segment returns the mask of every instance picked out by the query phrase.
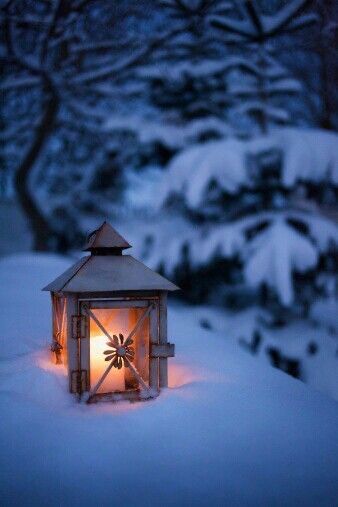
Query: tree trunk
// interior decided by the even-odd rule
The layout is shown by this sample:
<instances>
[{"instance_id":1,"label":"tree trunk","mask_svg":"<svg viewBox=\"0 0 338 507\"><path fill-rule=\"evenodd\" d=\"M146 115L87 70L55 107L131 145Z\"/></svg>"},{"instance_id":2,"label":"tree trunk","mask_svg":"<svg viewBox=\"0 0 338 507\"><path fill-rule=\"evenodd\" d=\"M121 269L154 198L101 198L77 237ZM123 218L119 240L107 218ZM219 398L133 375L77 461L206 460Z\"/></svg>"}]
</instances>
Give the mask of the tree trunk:
<instances>
[{"instance_id":1,"label":"tree trunk","mask_svg":"<svg viewBox=\"0 0 338 507\"><path fill-rule=\"evenodd\" d=\"M258 93L260 102L262 107L258 113L258 123L261 133L265 135L268 133L268 121L266 112L265 108L267 104L268 98L266 92L266 85L267 87L266 78L266 72L265 49L264 44L265 43L261 42L258 49L259 56L258 61L258 66L261 71L261 73L258 78Z\"/></svg>"},{"instance_id":2,"label":"tree trunk","mask_svg":"<svg viewBox=\"0 0 338 507\"><path fill-rule=\"evenodd\" d=\"M321 61L320 63L321 67L320 74L320 84L321 82L320 91L322 103L322 107L320 123L321 128L329 130L333 130L333 127L331 118L332 114L332 110L330 98L330 93L329 84L330 80L329 65L326 57L325 48L320 47L320 57Z\"/></svg>"},{"instance_id":3,"label":"tree trunk","mask_svg":"<svg viewBox=\"0 0 338 507\"><path fill-rule=\"evenodd\" d=\"M43 148L53 129L59 105L57 96L48 90L48 98L41 122L36 131L33 142L17 170L15 180L15 186L18 199L21 206L29 222L33 238L33 249L39 251L47 251L51 248L49 246L53 234L48 222L39 208L29 190L29 178L32 170Z\"/></svg>"},{"instance_id":4,"label":"tree trunk","mask_svg":"<svg viewBox=\"0 0 338 507\"><path fill-rule=\"evenodd\" d=\"M319 59L320 60L319 79L320 86L319 91L321 101L320 124L321 129L334 130L332 119L332 111L334 111L334 106L332 103L330 84L335 82L334 70L332 68L328 54L329 50L328 45L330 41L324 36L334 16L335 4L334 0L328 0L322 4L318 1L317 9L317 13L320 20L319 28L320 32L319 40L317 41L316 48Z\"/></svg>"}]
</instances>

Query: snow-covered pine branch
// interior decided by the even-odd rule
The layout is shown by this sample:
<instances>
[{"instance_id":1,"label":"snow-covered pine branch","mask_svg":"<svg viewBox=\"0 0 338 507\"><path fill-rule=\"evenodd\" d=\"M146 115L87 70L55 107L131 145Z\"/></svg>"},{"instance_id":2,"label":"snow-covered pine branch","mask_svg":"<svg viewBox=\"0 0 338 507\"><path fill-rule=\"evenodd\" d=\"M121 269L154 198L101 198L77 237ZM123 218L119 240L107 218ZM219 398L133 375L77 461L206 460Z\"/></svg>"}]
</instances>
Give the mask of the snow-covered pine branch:
<instances>
[{"instance_id":1,"label":"snow-covered pine branch","mask_svg":"<svg viewBox=\"0 0 338 507\"><path fill-rule=\"evenodd\" d=\"M205 143L193 147L174 157L157 191L159 208L169 209L168 215L145 228L144 235L152 240L152 248L147 250L142 244L137 251L151 266L160 267L168 274L179 277L183 268L188 273L202 273L223 262L230 262L242 283L258 288L265 284L275 294L282 305L290 306L295 301L295 281L298 275L304 277L319 270L323 261L338 244L338 224L325 211L325 190L338 192L338 165L337 134L320 131L284 128L274 130L268 135L249 140L230 139ZM314 202L311 192L315 185L323 190ZM175 217L175 209L184 211L180 217ZM169 244L165 237L169 230Z\"/></svg>"},{"instance_id":2,"label":"snow-covered pine branch","mask_svg":"<svg viewBox=\"0 0 338 507\"><path fill-rule=\"evenodd\" d=\"M337 134L309 129L284 128L273 130L268 136L261 136L248 140L241 140L233 138L196 145L184 151L172 160L163 178L162 189L159 195L160 206L176 195L180 197L188 208L195 210L200 209L207 200L207 194L211 184L215 189L217 198L221 199L222 193L236 194L244 187L250 188L252 184L252 178L247 169L247 157L264 152L275 150L283 152L283 164L280 176L280 185L286 189L292 187L298 182L324 182L328 177L326 169L330 168L330 179L334 185L338 185L338 165Z\"/></svg>"},{"instance_id":3,"label":"snow-covered pine branch","mask_svg":"<svg viewBox=\"0 0 338 507\"><path fill-rule=\"evenodd\" d=\"M259 287L264 283L274 289L282 303L287 306L293 303L294 299L294 294L292 276L295 271L300 273L305 272L311 268L315 267L318 261L318 252L310 240L282 220L278 219L269 227L257 236L248 246L247 260L245 265L244 274L247 283L255 287Z\"/></svg>"},{"instance_id":4,"label":"snow-covered pine branch","mask_svg":"<svg viewBox=\"0 0 338 507\"><path fill-rule=\"evenodd\" d=\"M271 38L287 32L288 30L292 31L303 28L314 23L318 18L313 14L300 15L309 3L309 0L292 0L278 10L272 15L267 15L260 12L255 3L249 0L245 0L242 4L243 5L240 10L243 18L239 20L228 14L220 16L214 14L210 19L211 25L227 33L235 34L249 42L253 42L266 41Z\"/></svg>"},{"instance_id":5,"label":"snow-covered pine branch","mask_svg":"<svg viewBox=\"0 0 338 507\"><path fill-rule=\"evenodd\" d=\"M281 106L271 103L273 96L278 95L298 92L300 88L296 89L295 80L289 75L285 75L289 80L271 86L269 72L269 67L274 66L271 56L272 45L270 41L305 28L316 21L316 16L312 13L304 12L309 3L307 0L293 0L283 7L275 8L273 14L266 14L262 5L259 9L257 3L246 0L242 2L234 2L237 12L228 12L223 15L215 15L210 12L209 21L210 25L216 32L216 37L225 48L235 41L242 45L241 49L245 52L248 64L238 68L244 71L241 81L242 92L240 97L244 100L250 100L249 88L253 89L251 83L248 89L245 83L245 72L249 78L252 71L252 60L260 70L260 74L256 73L257 77L256 86L256 99L245 107L241 103L236 112L236 103L234 114L237 115L248 111L262 132L267 132L271 120L278 123L287 121L290 116L287 111L276 114L277 110L281 111ZM291 91L290 87L292 78L294 82Z\"/></svg>"}]
</instances>

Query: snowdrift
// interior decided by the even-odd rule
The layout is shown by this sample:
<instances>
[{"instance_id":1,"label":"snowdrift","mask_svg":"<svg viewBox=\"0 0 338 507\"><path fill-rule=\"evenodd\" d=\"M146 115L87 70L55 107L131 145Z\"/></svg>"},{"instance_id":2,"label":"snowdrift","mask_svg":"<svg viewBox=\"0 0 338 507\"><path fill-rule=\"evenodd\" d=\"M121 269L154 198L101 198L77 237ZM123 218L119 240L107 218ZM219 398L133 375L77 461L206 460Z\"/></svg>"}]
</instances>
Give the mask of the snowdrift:
<instances>
[{"instance_id":1,"label":"snowdrift","mask_svg":"<svg viewBox=\"0 0 338 507\"><path fill-rule=\"evenodd\" d=\"M65 369L50 364L48 350L50 318L48 295L40 292L40 287L72 263L67 259L42 255L21 256L0 260L1 289L0 306L2 327L0 371L1 435L1 505L102 506L120 503L125 506L214 505L334 505L337 495L338 473L338 445L336 436L338 423L338 404L278 371L265 367L233 346L220 326L224 314L216 310L173 306L169 313L169 335L177 345L177 356L171 365L170 386L157 400L135 404L85 406L77 403L67 392ZM201 327L199 322L202 317L212 321L212 330ZM243 320L237 322L238 331L243 325Z\"/></svg>"}]
</instances>

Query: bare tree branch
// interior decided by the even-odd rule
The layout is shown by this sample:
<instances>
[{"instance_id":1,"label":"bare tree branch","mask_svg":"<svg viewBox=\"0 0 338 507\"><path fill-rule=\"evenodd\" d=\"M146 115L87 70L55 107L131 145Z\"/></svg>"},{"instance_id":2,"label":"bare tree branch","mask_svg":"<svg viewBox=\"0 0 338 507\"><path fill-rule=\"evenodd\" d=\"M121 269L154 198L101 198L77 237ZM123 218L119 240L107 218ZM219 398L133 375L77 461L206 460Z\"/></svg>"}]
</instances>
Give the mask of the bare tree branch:
<instances>
[{"instance_id":1,"label":"bare tree branch","mask_svg":"<svg viewBox=\"0 0 338 507\"><path fill-rule=\"evenodd\" d=\"M29 77L15 78L9 78L4 80L0 85L0 89L4 91L13 90L17 89L22 88L26 89L31 86L37 86L41 85L41 82L39 78L28 76Z\"/></svg>"},{"instance_id":2,"label":"bare tree branch","mask_svg":"<svg viewBox=\"0 0 338 507\"><path fill-rule=\"evenodd\" d=\"M74 83L81 84L87 84L109 78L116 75L120 77L120 73L124 72L144 62L147 57L151 55L153 51L175 35L181 32L181 29L177 29L166 33L165 35L154 39L153 41L149 43L136 54L133 55L121 62L107 66L104 68L93 71L85 72L71 80Z\"/></svg>"}]
</instances>

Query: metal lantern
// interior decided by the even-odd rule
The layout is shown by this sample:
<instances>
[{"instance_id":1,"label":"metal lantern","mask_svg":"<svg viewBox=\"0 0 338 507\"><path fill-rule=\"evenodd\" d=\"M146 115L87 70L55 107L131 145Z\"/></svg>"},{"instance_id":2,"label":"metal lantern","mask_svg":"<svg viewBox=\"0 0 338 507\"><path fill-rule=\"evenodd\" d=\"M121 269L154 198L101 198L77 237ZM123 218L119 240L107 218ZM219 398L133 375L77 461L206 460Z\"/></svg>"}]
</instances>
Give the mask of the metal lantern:
<instances>
[{"instance_id":1,"label":"metal lantern","mask_svg":"<svg viewBox=\"0 0 338 507\"><path fill-rule=\"evenodd\" d=\"M123 255L123 250L130 248L130 244L105 222L89 236L85 251L89 251L90 255L84 257L42 290L51 291L53 319L53 340L51 349L57 363L63 363L68 366L69 384L70 392L86 398L87 402L148 399L157 396L161 387L167 387L168 383L167 359L174 356L174 345L167 342L167 292L179 289L172 283L129 255Z\"/></svg>"}]
</instances>

